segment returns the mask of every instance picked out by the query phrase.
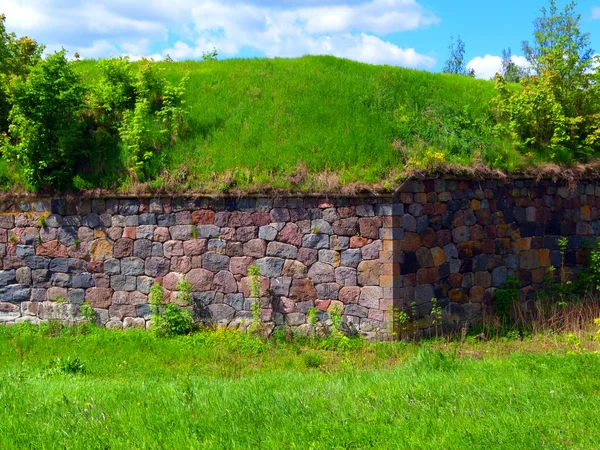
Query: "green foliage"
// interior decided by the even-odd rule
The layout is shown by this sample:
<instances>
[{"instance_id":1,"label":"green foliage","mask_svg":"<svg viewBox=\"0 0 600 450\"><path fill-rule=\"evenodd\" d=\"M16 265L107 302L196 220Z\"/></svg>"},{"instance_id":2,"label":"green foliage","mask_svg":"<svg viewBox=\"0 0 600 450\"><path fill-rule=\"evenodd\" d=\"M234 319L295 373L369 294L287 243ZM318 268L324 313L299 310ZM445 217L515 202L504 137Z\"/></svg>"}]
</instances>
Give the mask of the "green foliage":
<instances>
[{"instance_id":1,"label":"green foliage","mask_svg":"<svg viewBox=\"0 0 600 450\"><path fill-rule=\"evenodd\" d=\"M436 331L436 335L437 335L439 326L443 325L442 324L443 315L442 308L438 305L437 298L432 298L431 321L432 325L434 326Z\"/></svg>"},{"instance_id":2,"label":"green foliage","mask_svg":"<svg viewBox=\"0 0 600 450\"><path fill-rule=\"evenodd\" d=\"M172 302L165 304L164 293L162 286L156 283L151 286L149 297L150 308L152 313L152 330L157 335L166 337L170 336L190 334L195 328L192 313L188 309L183 309L176 304ZM186 297L186 284L181 284L181 279L178 288L184 288L180 292L180 296ZM189 297L189 290L187 294Z\"/></svg>"},{"instance_id":3,"label":"green foliage","mask_svg":"<svg viewBox=\"0 0 600 450\"><path fill-rule=\"evenodd\" d=\"M260 281L260 269L258 265L252 265L248 267L249 287L250 297L255 298L260 297L260 292L261 288Z\"/></svg>"},{"instance_id":4,"label":"green foliage","mask_svg":"<svg viewBox=\"0 0 600 450\"><path fill-rule=\"evenodd\" d=\"M576 2L571 0L562 11L559 11L556 0L549 0L549 8L543 7L541 11L542 15L534 21L534 35L535 41L531 44L527 41L523 41L523 51L534 72L539 75L545 72L555 72L561 79L562 87L567 90L576 89L580 84L579 80L586 71L592 67L594 51L590 47L590 38L589 33L582 33L580 29L580 22L581 16L575 12Z\"/></svg>"},{"instance_id":5,"label":"green foliage","mask_svg":"<svg viewBox=\"0 0 600 450\"><path fill-rule=\"evenodd\" d=\"M592 288L600 293L600 246L597 241L596 248L591 251L590 258L590 273Z\"/></svg>"},{"instance_id":6,"label":"green foliage","mask_svg":"<svg viewBox=\"0 0 600 450\"><path fill-rule=\"evenodd\" d=\"M150 287L149 298L149 304L153 307L157 308L161 306L165 303L163 287L159 283L155 283Z\"/></svg>"},{"instance_id":7,"label":"green foliage","mask_svg":"<svg viewBox=\"0 0 600 450\"><path fill-rule=\"evenodd\" d=\"M84 102L84 91L80 77L66 58L65 50L47 56L33 67L27 78L18 77L13 79L10 85L12 108L9 115L9 134L5 135L1 146L3 155L7 160L17 163L21 168L26 179L36 189L47 187L62 188L70 186L74 175L76 163L84 156L81 144L82 134L82 124L78 117Z\"/></svg>"},{"instance_id":8,"label":"green foliage","mask_svg":"<svg viewBox=\"0 0 600 450\"><path fill-rule=\"evenodd\" d=\"M570 2L563 11L558 10L555 0L550 0L550 9L542 8L542 16L535 21L535 44L524 43L523 48L534 73L531 77L521 78L522 90L511 90L507 88L504 77L497 75L495 79L497 93L496 110L499 131L511 136L520 152L535 160L547 160L562 164L571 164L576 161L586 161L595 156L600 148L600 88L598 84L600 77L600 67L594 67L593 52L589 46L589 35L580 32L580 16L575 13L575 2Z\"/></svg>"},{"instance_id":9,"label":"green foliage","mask_svg":"<svg viewBox=\"0 0 600 450\"><path fill-rule=\"evenodd\" d=\"M494 310L498 315L501 321L505 324L509 323L511 318L511 314L513 310L513 306L518 303L520 298L519 285L519 279L516 277L509 277L503 284L494 291Z\"/></svg>"},{"instance_id":10,"label":"green foliage","mask_svg":"<svg viewBox=\"0 0 600 450\"><path fill-rule=\"evenodd\" d=\"M86 366L80 358L76 357L71 357L70 356L63 358L59 357L54 360L47 368L45 372L48 375L66 374L71 375L82 374L86 372Z\"/></svg>"},{"instance_id":11,"label":"green foliage","mask_svg":"<svg viewBox=\"0 0 600 450\"><path fill-rule=\"evenodd\" d=\"M164 336L186 335L195 329L192 313L188 310L180 308L176 303L168 303L158 311L153 313L152 318L152 329L157 335Z\"/></svg>"},{"instance_id":12,"label":"green foliage","mask_svg":"<svg viewBox=\"0 0 600 450\"><path fill-rule=\"evenodd\" d=\"M329 308L328 313L332 323L331 326L331 332L333 336L342 335L342 310L340 306L336 304Z\"/></svg>"},{"instance_id":13,"label":"green foliage","mask_svg":"<svg viewBox=\"0 0 600 450\"><path fill-rule=\"evenodd\" d=\"M151 161L158 151L175 143L178 135L184 126L185 112L183 98L187 81L186 76L175 86L165 79L157 63L147 60L135 65L126 56L98 61L99 78L93 86L89 102L96 127L96 143L100 151L108 151L103 146L110 147L116 145L120 141L123 145L125 166L139 176L148 175Z\"/></svg>"},{"instance_id":14,"label":"green foliage","mask_svg":"<svg viewBox=\"0 0 600 450\"><path fill-rule=\"evenodd\" d=\"M178 282L176 287L178 292L177 299L179 305L184 306L189 306L192 304L191 291L193 286L189 280L184 276Z\"/></svg>"},{"instance_id":15,"label":"green foliage","mask_svg":"<svg viewBox=\"0 0 600 450\"><path fill-rule=\"evenodd\" d=\"M18 39L15 34L7 32L5 28L5 15L0 13L0 134L8 131L8 117L11 109L10 88L11 81L17 77L26 77L31 69L41 58L44 47L40 45L35 41L25 36Z\"/></svg>"},{"instance_id":16,"label":"green foliage","mask_svg":"<svg viewBox=\"0 0 600 450\"><path fill-rule=\"evenodd\" d=\"M309 309L307 315L307 323L311 325L311 326L315 326L317 323L319 310L315 307L314 306L310 308Z\"/></svg>"},{"instance_id":17,"label":"green foliage","mask_svg":"<svg viewBox=\"0 0 600 450\"><path fill-rule=\"evenodd\" d=\"M177 86L172 85L159 75L158 66L154 62L144 61L138 70L132 83L135 96L135 102L133 108L124 110L122 121L119 127L119 133L122 141L128 168L134 171L139 175L148 170L148 165L155 153L163 148L175 143L178 134L182 128L185 115L183 96L188 77L183 78Z\"/></svg>"},{"instance_id":18,"label":"green foliage","mask_svg":"<svg viewBox=\"0 0 600 450\"><path fill-rule=\"evenodd\" d=\"M443 69L443 73L450 74L464 75L466 76L475 77L475 73L473 69L467 69L464 58L465 52L465 45L460 36L458 36L456 42L454 40L454 36L451 36L448 49L449 53L448 59L446 61Z\"/></svg>"},{"instance_id":19,"label":"green foliage","mask_svg":"<svg viewBox=\"0 0 600 450\"><path fill-rule=\"evenodd\" d=\"M521 78L525 77L529 74L526 69L516 64L512 59L512 53L510 48L502 51L502 69L501 74L505 81L509 83L516 83L520 82Z\"/></svg>"},{"instance_id":20,"label":"green foliage","mask_svg":"<svg viewBox=\"0 0 600 450\"><path fill-rule=\"evenodd\" d=\"M307 368L319 368L323 365L324 361L323 357L319 354L315 352L308 352L303 354L303 356L304 362Z\"/></svg>"},{"instance_id":21,"label":"green foliage","mask_svg":"<svg viewBox=\"0 0 600 450\"><path fill-rule=\"evenodd\" d=\"M90 322L94 319L95 315L95 313L93 309L90 304L86 301L80 306L79 311L82 317L86 320L90 321Z\"/></svg>"},{"instance_id":22,"label":"green foliage","mask_svg":"<svg viewBox=\"0 0 600 450\"><path fill-rule=\"evenodd\" d=\"M485 81L385 66L372 66L332 57L309 56L295 59L258 59L193 62L152 63L162 78L177 87L188 72L189 80L184 96L186 114L182 128L172 147L168 134L157 131L156 126L162 125L154 112L148 124L151 157L138 172L128 170L130 165L119 131L121 115L100 108L95 87L103 83L98 61L84 60L71 63L89 89L86 111L82 114L86 132L83 139L90 155L78 169L74 182L76 188L87 189L98 187L131 192L137 184L146 179L147 187L180 192L189 189L202 192L269 187L285 189L335 191L350 183L371 184L384 182L393 188L409 168L403 153L417 161L427 151L444 152L449 163L461 163L471 166L479 150L487 163L487 153L494 154L497 147L503 156L502 167L516 165L518 153L508 146L504 147L501 138L484 136L476 141L489 143L469 151L469 145L454 143L463 135L472 140L468 133L447 132L433 121L438 119L443 123L466 107L471 121L491 115L489 103L494 93L493 84ZM23 182L13 164L4 161L0 166L0 187L24 190ZM394 113L401 107L414 119L417 129L399 128ZM429 129L421 131L419 117L430 117ZM455 148L468 148L463 153L445 151L448 140ZM132 111L136 103L120 102L122 108ZM134 74L145 62L129 63Z\"/></svg>"},{"instance_id":23,"label":"green foliage","mask_svg":"<svg viewBox=\"0 0 600 450\"><path fill-rule=\"evenodd\" d=\"M213 50L207 52L203 52L202 56L202 60L205 61L213 61L217 60L218 54L218 53L215 47Z\"/></svg>"},{"instance_id":24,"label":"green foliage","mask_svg":"<svg viewBox=\"0 0 600 450\"><path fill-rule=\"evenodd\" d=\"M261 304L259 300L252 302L250 307L252 316L252 322L248 328L248 332L252 334L257 333L264 331L264 329L261 318L262 318L262 313Z\"/></svg>"}]
</instances>

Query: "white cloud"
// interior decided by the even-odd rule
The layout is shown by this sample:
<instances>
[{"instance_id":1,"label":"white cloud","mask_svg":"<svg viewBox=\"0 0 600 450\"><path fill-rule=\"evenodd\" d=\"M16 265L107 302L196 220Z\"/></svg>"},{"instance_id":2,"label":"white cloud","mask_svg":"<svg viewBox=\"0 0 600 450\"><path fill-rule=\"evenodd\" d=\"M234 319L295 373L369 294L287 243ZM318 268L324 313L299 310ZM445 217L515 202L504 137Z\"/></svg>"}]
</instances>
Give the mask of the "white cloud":
<instances>
[{"instance_id":1,"label":"white cloud","mask_svg":"<svg viewBox=\"0 0 600 450\"><path fill-rule=\"evenodd\" d=\"M399 65L413 67L429 68L435 66L435 60L430 56L419 54L413 49L404 49L383 40L379 36L428 25L439 21L436 17L424 13L418 4L412 0L376 0L353 7L347 5L293 9L273 9L247 4L229 4L213 0L194 7L192 11L197 37L191 42L179 41L164 52L176 59L197 58L214 47L223 55L230 56L236 55L242 48L250 48L271 57L276 56L294 57L309 54L329 54L370 63Z\"/></svg>"},{"instance_id":2,"label":"white cloud","mask_svg":"<svg viewBox=\"0 0 600 450\"><path fill-rule=\"evenodd\" d=\"M595 6L591 8L591 13L592 19L600 19L600 6Z\"/></svg>"},{"instance_id":3,"label":"white cloud","mask_svg":"<svg viewBox=\"0 0 600 450\"><path fill-rule=\"evenodd\" d=\"M85 57L109 56L119 53L139 56L159 52L164 56L168 54L175 59L197 58L214 47L224 56L237 56L244 48L270 56L298 56L306 54L332 54L371 63L385 63L404 66L429 68L434 66L435 61L431 56L420 54L413 48L403 49L383 39L387 35L437 24L440 19L425 9L415 0L209 0L194 2L186 0L105 0L101 2L68 0L0 0L0 9L7 13L7 28L21 34L29 34L52 49L62 46Z\"/></svg>"},{"instance_id":4,"label":"white cloud","mask_svg":"<svg viewBox=\"0 0 600 450\"><path fill-rule=\"evenodd\" d=\"M501 72L502 66L502 58L499 56L495 56L487 54L483 57L476 57L467 63L467 68L474 70L477 78L490 79L494 77L496 73ZM523 56L512 55L511 60L517 65L523 67L528 67L528 60Z\"/></svg>"}]
</instances>

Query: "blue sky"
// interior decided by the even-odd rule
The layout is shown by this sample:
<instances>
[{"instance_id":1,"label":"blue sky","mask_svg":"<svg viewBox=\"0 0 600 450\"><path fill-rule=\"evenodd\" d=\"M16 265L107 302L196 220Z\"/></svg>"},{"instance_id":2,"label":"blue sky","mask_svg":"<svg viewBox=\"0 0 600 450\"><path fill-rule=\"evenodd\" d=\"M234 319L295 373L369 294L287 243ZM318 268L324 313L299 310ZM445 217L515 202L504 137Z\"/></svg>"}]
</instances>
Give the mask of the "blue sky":
<instances>
[{"instance_id":1,"label":"blue sky","mask_svg":"<svg viewBox=\"0 0 600 450\"><path fill-rule=\"evenodd\" d=\"M502 49L510 46L520 63L521 40L532 38L533 22L546 0L507 0L494 2L487 0L261 0L107 0L102 1L60 0L0 0L0 12L6 13L8 29L20 35L28 35L46 44L49 50L64 48L88 58L95 58L126 54L135 59L144 56L159 59L168 55L177 60L200 58L203 52L216 47L221 58L257 56L292 57L308 54L330 54L375 64L389 64L435 71L442 69L451 35L460 35L466 45L466 59L481 78L491 77L499 64ZM600 54L600 0L580 0L577 9L582 16L581 24L584 31L591 32L592 47ZM558 0L561 7L567 2Z\"/></svg>"}]
</instances>

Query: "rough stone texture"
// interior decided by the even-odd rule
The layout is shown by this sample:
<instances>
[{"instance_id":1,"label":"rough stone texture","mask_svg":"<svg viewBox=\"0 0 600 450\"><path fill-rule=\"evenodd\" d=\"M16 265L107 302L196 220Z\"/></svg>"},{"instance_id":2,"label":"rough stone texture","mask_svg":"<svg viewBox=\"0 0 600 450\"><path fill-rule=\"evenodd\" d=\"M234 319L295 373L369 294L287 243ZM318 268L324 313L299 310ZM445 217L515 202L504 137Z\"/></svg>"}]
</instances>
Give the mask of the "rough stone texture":
<instances>
[{"instance_id":1,"label":"rough stone texture","mask_svg":"<svg viewBox=\"0 0 600 450\"><path fill-rule=\"evenodd\" d=\"M558 238L568 236L565 264L568 273L576 273L586 258L584 247L593 244L600 233L600 181L583 181L575 189L547 180L407 180L393 198L217 198L91 199L72 200L43 198L0 202L0 324L51 318L74 320L84 298L95 308L99 324L119 328L144 327L149 316L148 292L155 281L164 285L166 298L176 302L178 281L184 276L192 282L195 317L236 328L251 322L249 266L256 264L261 274L259 282L263 319L270 327L288 324L303 332L311 329L305 316L313 306L323 313L318 323L327 323L326 311L334 305L343 306L344 326L370 338L387 329L387 308L407 309L416 301L420 333L431 333L431 298L436 297L443 310L444 321L453 325L476 322L493 307L493 291L513 275L520 278L522 299L528 299L541 288L551 266L561 266ZM40 229L38 216L46 213L46 228ZM67 299L65 303L55 303L56 296Z\"/></svg>"},{"instance_id":2,"label":"rough stone texture","mask_svg":"<svg viewBox=\"0 0 600 450\"><path fill-rule=\"evenodd\" d=\"M315 262L310 268L308 272L308 276L310 280L314 283L323 283L334 282L335 278L334 267L328 264L320 262Z\"/></svg>"},{"instance_id":3,"label":"rough stone texture","mask_svg":"<svg viewBox=\"0 0 600 450\"><path fill-rule=\"evenodd\" d=\"M298 253L298 249L294 245L277 242L270 242L267 247L266 254L267 256L282 257L280 258L295 259Z\"/></svg>"},{"instance_id":4,"label":"rough stone texture","mask_svg":"<svg viewBox=\"0 0 600 450\"><path fill-rule=\"evenodd\" d=\"M363 261L358 265L357 272L358 285L369 286L367 285L375 286L379 285L379 277L382 275L381 264L379 261Z\"/></svg>"},{"instance_id":5,"label":"rough stone texture","mask_svg":"<svg viewBox=\"0 0 600 450\"><path fill-rule=\"evenodd\" d=\"M267 257L256 260L256 265L259 267L260 275L269 278L273 278L281 276L285 260L281 258L275 257Z\"/></svg>"}]
</instances>

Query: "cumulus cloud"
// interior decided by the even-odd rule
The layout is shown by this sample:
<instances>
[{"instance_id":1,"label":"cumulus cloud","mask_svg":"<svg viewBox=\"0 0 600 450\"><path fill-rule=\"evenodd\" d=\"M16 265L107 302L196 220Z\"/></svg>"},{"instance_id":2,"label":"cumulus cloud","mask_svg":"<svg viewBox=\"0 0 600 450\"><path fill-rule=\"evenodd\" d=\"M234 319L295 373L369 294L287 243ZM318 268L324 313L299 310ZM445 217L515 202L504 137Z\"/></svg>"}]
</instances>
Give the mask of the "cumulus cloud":
<instances>
[{"instance_id":1,"label":"cumulus cloud","mask_svg":"<svg viewBox=\"0 0 600 450\"><path fill-rule=\"evenodd\" d=\"M387 35L434 25L440 20L414 0L209 0L198 2L183 0L106 0L102 2L78 2L74 0L2 0L2 9L7 15L7 27L19 34L28 34L53 48L63 46L86 57L108 56L120 53L134 55L167 54L176 59L197 58L214 47L224 56L235 56L245 49L268 56L298 56L306 54L328 54L346 57L370 63L384 63L413 67L432 68L436 61L430 56L421 54L411 48L403 49L384 39Z\"/></svg>"},{"instance_id":2,"label":"cumulus cloud","mask_svg":"<svg viewBox=\"0 0 600 450\"><path fill-rule=\"evenodd\" d=\"M487 54L482 57L476 57L467 63L467 68L474 70L477 78L490 79L494 77L496 73L501 72L502 66L502 57ZM528 60L523 56L512 55L511 60L517 65L523 67L528 67Z\"/></svg>"}]
</instances>

